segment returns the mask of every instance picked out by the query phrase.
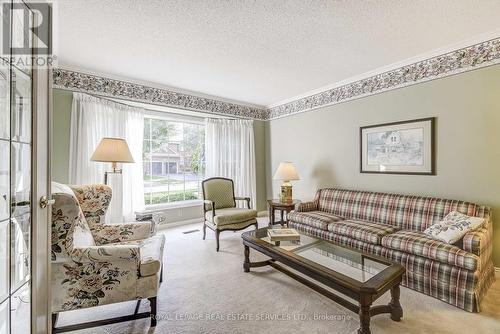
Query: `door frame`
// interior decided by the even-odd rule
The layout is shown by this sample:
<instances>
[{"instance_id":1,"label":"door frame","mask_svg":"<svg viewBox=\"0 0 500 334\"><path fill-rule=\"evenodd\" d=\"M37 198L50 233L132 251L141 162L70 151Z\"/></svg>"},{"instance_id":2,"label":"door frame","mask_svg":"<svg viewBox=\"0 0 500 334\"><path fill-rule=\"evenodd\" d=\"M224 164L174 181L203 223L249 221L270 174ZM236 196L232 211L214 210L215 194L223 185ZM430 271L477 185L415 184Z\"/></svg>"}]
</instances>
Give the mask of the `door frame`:
<instances>
[{"instance_id":1,"label":"door frame","mask_svg":"<svg viewBox=\"0 0 500 334\"><path fill-rule=\"evenodd\" d=\"M31 333L51 333L51 302L50 281L51 275L50 270L51 248L51 205L41 209L40 202L42 195L51 199L51 152L52 130L52 70L48 68L33 68L32 78L33 82L32 103L32 191L31 195L32 211L32 231L31 296ZM52 33L50 29L47 39L52 44ZM34 14L35 26L39 26L35 22L39 17ZM52 17L48 18L43 18L52 21ZM35 40L33 47L37 47ZM29 1L25 4L30 7ZM39 33L38 29L35 33Z\"/></svg>"}]
</instances>

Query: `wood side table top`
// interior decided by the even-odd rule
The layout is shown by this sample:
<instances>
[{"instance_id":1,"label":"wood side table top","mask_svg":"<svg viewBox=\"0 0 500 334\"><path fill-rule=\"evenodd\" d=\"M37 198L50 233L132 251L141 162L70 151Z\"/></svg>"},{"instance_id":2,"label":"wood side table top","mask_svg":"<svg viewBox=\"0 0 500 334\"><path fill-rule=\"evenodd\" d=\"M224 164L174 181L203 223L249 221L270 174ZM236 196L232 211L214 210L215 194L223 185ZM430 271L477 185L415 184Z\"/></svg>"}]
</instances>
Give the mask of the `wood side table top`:
<instances>
[{"instance_id":1,"label":"wood side table top","mask_svg":"<svg viewBox=\"0 0 500 334\"><path fill-rule=\"evenodd\" d=\"M267 201L269 206L276 208L294 208L296 204L300 203L302 201L294 199L290 202L282 202L278 199L270 199L268 200Z\"/></svg>"}]
</instances>

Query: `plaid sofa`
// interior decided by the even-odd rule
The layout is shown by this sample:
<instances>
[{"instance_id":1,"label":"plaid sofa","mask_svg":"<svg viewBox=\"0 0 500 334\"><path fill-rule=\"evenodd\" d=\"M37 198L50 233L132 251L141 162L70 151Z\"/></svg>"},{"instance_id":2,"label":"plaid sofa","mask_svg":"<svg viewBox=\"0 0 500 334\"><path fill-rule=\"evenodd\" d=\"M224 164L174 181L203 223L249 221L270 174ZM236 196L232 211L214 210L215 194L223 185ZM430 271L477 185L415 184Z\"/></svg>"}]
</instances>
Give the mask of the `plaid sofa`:
<instances>
[{"instance_id":1,"label":"plaid sofa","mask_svg":"<svg viewBox=\"0 0 500 334\"><path fill-rule=\"evenodd\" d=\"M407 287L427 294L470 312L479 312L480 302L495 279L492 258L492 226L490 208L463 201L416 196L360 191L332 188L325 188L317 191L314 201L299 204L288 216L290 226L308 234L388 258L403 265L406 269L402 284ZM485 218L485 224L481 228L466 234L463 239L453 245L448 244L432 238L423 233L426 228L438 222L451 211L458 211L467 215Z\"/></svg>"}]
</instances>

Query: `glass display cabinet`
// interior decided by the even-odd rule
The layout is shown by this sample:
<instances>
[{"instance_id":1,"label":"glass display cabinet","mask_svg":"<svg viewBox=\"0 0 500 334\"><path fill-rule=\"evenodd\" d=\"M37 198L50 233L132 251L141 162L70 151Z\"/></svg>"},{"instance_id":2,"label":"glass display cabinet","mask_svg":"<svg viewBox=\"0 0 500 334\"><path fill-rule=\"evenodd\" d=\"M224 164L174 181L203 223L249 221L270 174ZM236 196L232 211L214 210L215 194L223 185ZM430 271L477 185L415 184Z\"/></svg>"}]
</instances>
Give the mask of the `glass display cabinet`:
<instances>
[{"instance_id":1,"label":"glass display cabinet","mask_svg":"<svg viewBox=\"0 0 500 334\"><path fill-rule=\"evenodd\" d=\"M31 168L32 164L32 100L33 82L31 70L10 63L4 50L0 68L0 334L14 333L18 334L31 333L31 263L32 257L31 236L32 224L31 220L32 208L31 200L32 178ZM21 10L11 11L12 13L2 13L2 28L4 27L5 15L11 15L11 25L9 40L10 46L15 40L27 38L22 23L22 18L27 17L32 21L32 13L26 6ZM2 38L6 39L6 35L2 29Z\"/></svg>"}]
</instances>

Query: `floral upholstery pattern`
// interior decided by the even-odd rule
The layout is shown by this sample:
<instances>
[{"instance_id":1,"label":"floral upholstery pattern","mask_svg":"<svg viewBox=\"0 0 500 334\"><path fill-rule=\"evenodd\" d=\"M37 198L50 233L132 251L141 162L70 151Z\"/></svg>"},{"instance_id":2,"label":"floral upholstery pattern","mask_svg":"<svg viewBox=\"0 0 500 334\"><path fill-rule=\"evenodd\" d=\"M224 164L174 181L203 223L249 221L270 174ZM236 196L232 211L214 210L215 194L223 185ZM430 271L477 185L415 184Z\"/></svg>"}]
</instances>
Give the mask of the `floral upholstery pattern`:
<instances>
[{"instance_id":1,"label":"floral upholstery pattern","mask_svg":"<svg viewBox=\"0 0 500 334\"><path fill-rule=\"evenodd\" d=\"M58 312L156 296L159 283L159 270L145 277L142 274L141 265L152 262L148 254L155 253L144 246L151 239L155 239L157 261L161 261L165 239L163 235L149 238L149 227L143 224L136 228L130 228L134 224L113 225L108 227L100 222L101 217L105 214L111 195L107 186L98 185L92 186L72 187L73 190L63 188L52 195L56 202L52 207L52 244L51 255L52 313ZM95 223L99 217L98 227L93 229L89 225L87 217ZM86 190L73 192L75 188ZM123 243L114 243L118 240Z\"/></svg>"},{"instance_id":2,"label":"floral upholstery pattern","mask_svg":"<svg viewBox=\"0 0 500 334\"><path fill-rule=\"evenodd\" d=\"M289 214L289 226L313 236L388 258L403 265L406 269L402 285L432 296L470 312L478 312L484 295L495 279L494 268L492 261L492 245L493 235L490 208L469 202L426 197L369 192L330 188L317 190L315 200ZM452 245L433 238L423 233L425 229L441 220L453 210L465 215L484 219L484 223L479 228L465 233L462 239ZM308 213L319 212L344 218L339 221L328 224L328 230L323 229L323 222L319 219L315 222L307 222L298 218L302 214ZM370 237L366 232L367 223L381 231L380 235ZM383 230L391 226L395 231ZM381 236L380 242L374 243Z\"/></svg>"}]
</instances>

